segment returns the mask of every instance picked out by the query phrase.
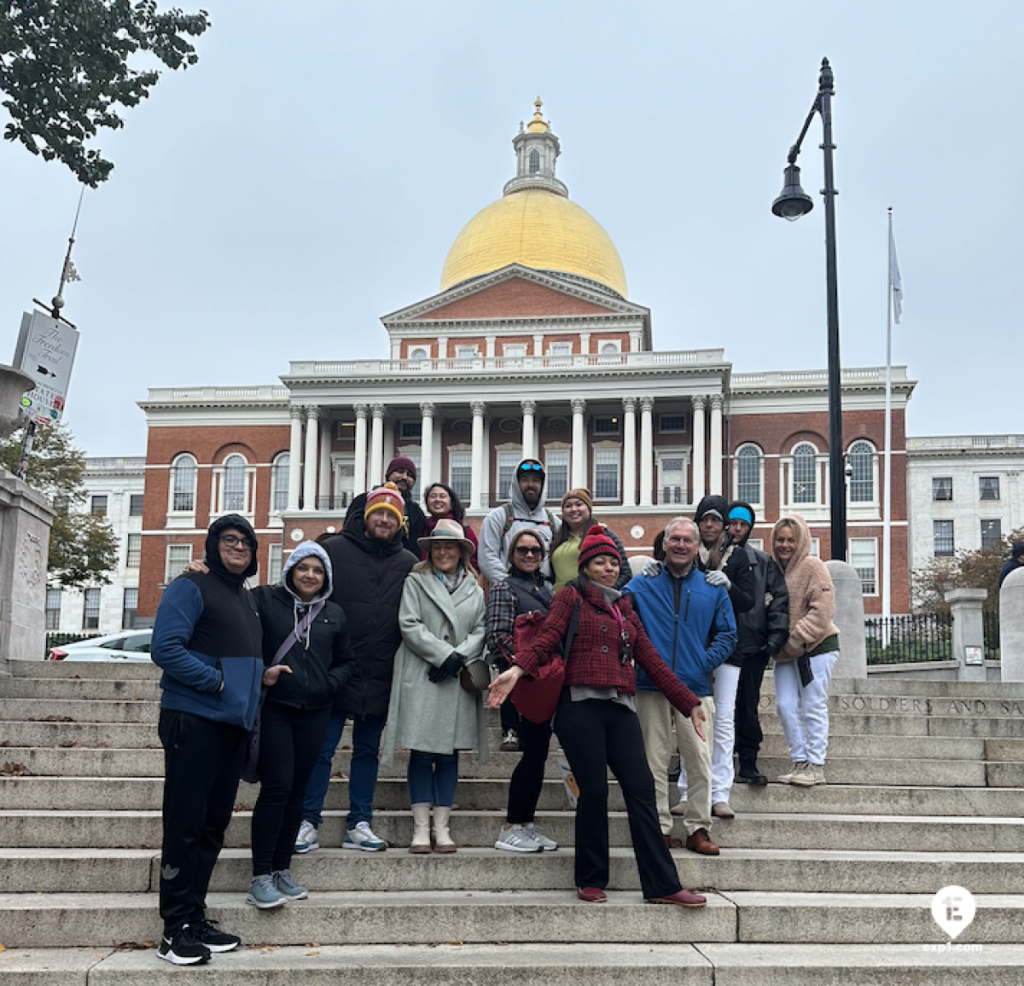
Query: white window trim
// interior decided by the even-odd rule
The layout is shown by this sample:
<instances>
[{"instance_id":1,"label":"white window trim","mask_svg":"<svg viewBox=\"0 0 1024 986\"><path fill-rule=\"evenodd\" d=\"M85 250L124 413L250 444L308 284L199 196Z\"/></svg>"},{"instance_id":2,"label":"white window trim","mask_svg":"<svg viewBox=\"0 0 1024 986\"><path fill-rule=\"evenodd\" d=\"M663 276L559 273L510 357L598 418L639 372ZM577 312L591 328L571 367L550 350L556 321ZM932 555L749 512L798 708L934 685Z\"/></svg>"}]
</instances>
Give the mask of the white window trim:
<instances>
[{"instance_id":1,"label":"white window trim","mask_svg":"<svg viewBox=\"0 0 1024 986\"><path fill-rule=\"evenodd\" d=\"M830 502L829 496L828 455L820 451L814 442L807 439L795 441L789 453L780 457L780 489L784 494L784 501L781 505L782 511L792 510L801 514L807 521L820 521L828 518ZM808 503L794 501L794 460L793 451L798 447L805 444L810 445L815 451L815 470L816 482L815 501Z\"/></svg>"},{"instance_id":2,"label":"white window trim","mask_svg":"<svg viewBox=\"0 0 1024 986\"><path fill-rule=\"evenodd\" d=\"M766 457L763 449L754 442L743 442L736 450L732 457L732 470L733 476L732 489L736 491L737 498L744 500L739 494L739 452L745 448L752 448L757 450L759 475L758 481L759 485L759 497L757 501L748 501L752 507L764 508L765 486L765 461Z\"/></svg>"},{"instance_id":3,"label":"white window trim","mask_svg":"<svg viewBox=\"0 0 1024 986\"><path fill-rule=\"evenodd\" d=\"M872 565L874 576L874 584L875 588L874 592L864 592L863 595L869 598L877 598L880 594L880 585L878 560L879 556L878 545L878 538L849 538L848 550L849 550L848 558L852 566L854 555L854 543L871 544L873 557Z\"/></svg>"},{"instance_id":4,"label":"white window trim","mask_svg":"<svg viewBox=\"0 0 1024 986\"><path fill-rule=\"evenodd\" d=\"M607 504L622 503L622 446L620 442L602 441L591 444L591 489L594 495L594 501ZM614 496L597 496L597 464L598 452L616 452L616 492Z\"/></svg>"},{"instance_id":5,"label":"white window trim","mask_svg":"<svg viewBox=\"0 0 1024 986\"><path fill-rule=\"evenodd\" d=\"M256 466L249 463L245 456L239 452L231 452L226 455L221 463L213 467L212 474L210 508L211 521L226 513L238 513L250 521L254 518L255 512L256 486ZM243 510L225 510L223 503L223 497L226 478L226 460L237 454L245 462L244 469Z\"/></svg>"},{"instance_id":6,"label":"white window trim","mask_svg":"<svg viewBox=\"0 0 1024 986\"><path fill-rule=\"evenodd\" d=\"M166 525L169 529L175 527L188 528L195 528L196 507L198 495L198 475L199 467L197 458L190 453L184 452L176 455L169 466L168 475L168 492ZM193 472L192 497L193 508L189 510L174 510L175 478L177 463L186 458L191 459L194 465Z\"/></svg>"},{"instance_id":7,"label":"white window trim","mask_svg":"<svg viewBox=\"0 0 1024 986\"><path fill-rule=\"evenodd\" d=\"M656 484L657 502L658 506L682 506L690 504L692 494L687 484L687 480L690 475L691 454L690 450L680 447L656 447L655 452L657 457L656 461L657 479ZM662 463L664 459L682 459L683 484L681 488L681 499L677 501L667 501L662 498L662 492L666 485L662 478Z\"/></svg>"},{"instance_id":8,"label":"white window trim","mask_svg":"<svg viewBox=\"0 0 1024 986\"><path fill-rule=\"evenodd\" d=\"M192 555L193 547L191 544L173 543L165 546L165 560L164 585L170 584L177 576L181 574L181 570L192 560ZM187 548L188 552L188 558L178 569L176 564L176 570L172 572L170 569L171 561L171 552L173 548Z\"/></svg>"},{"instance_id":9,"label":"white window trim","mask_svg":"<svg viewBox=\"0 0 1024 986\"><path fill-rule=\"evenodd\" d=\"M847 448L847 456L854 445L861 443L867 444L871 448L872 480L872 499L865 501L851 501L851 482L846 482L848 517L852 519L865 519L871 516L876 516L880 507L879 486L880 488L879 465L881 457L876 446L869 439L859 438L851 442Z\"/></svg>"},{"instance_id":10,"label":"white window trim","mask_svg":"<svg viewBox=\"0 0 1024 986\"><path fill-rule=\"evenodd\" d=\"M563 442L552 442L544 445L542 450L543 454L542 459L545 469L545 502L560 502L561 496L552 496L550 490L550 484L546 481L551 471L548 458L551 453L565 454L566 484L566 490L571 489L571 471L572 465L571 444Z\"/></svg>"},{"instance_id":11,"label":"white window trim","mask_svg":"<svg viewBox=\"0 0 1024 986\"><path fill-rule=\"evenodd\" d=\"M273 459L270 468L269 526L284 525L280 515L287 509L288 490L285 486L285 504L284 508L279 509L274 505L279 491L277 479L279 461L284 457L288 457L290 463L290 451L286 450L278 453ZM290 470L285 470L286 484Z\"/></svg>"}]
</instances>

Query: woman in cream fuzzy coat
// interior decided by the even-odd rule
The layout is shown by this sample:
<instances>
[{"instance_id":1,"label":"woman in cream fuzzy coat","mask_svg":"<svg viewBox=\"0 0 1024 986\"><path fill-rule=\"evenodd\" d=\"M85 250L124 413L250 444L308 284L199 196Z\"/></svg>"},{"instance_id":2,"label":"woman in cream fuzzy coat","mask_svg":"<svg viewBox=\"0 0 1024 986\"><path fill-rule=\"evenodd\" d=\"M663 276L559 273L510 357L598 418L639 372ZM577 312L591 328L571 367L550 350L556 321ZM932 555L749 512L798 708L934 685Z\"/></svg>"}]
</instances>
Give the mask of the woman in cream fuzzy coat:
<instances>
[{"instance_id":1,"label":"woman in cream fuzzy coat","mask_svg":"<svg viewBox=\"0 0 1024 986\"><path fill-rule=\"evenodd\" d=\"M801 516L794 514L781 517L774 527L772 537L772 552L776 562L784 572L789 598L789 637L781 652L775 656L774 672L777 710L793 763L792 771L778 778L780 782L807 787L825 783L824 767L828 737L828 686L839 652L838 630L833 622L835 603L832 581L824 562L810 555L811 539L807 524Z\"/></svg>"},{"instance_id":2,"label":"woman in cream fuzzy coat","mask_svg":"<svg viewBox=\"0 0 1024 986\"><path fill-rule=\"evenodd\" d=\"M459 681L465 667L481 660L485 634L485 602L469 560L473 547L456 521L441 518L429 536L417 541L428 557L413 568L404 586L398 621L404 643L396 651L386 731L381 758L382 765L391 765L396 747L411 750L407 777L414 827L410 853L431 853L430 821L433 804L433 851L453 852L457 849L449 833L449 819L457 782L459 750L476 749L481 763L487 760L486 719L480 693L467 691ZM476 671L486 668L477 662Z\"/></svg>"}]
</instances>

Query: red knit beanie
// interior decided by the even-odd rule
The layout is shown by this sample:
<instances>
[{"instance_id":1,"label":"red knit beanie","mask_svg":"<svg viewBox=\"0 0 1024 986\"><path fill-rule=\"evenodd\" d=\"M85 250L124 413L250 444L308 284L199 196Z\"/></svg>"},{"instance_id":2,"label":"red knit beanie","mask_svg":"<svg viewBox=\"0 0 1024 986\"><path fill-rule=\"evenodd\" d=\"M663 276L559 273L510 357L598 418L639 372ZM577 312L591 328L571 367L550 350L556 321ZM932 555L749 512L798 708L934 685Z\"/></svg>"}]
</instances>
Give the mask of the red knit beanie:
<instances>
[{"instance_id":1,"label":"red knit beanie","mask_svg":"<svg viewBox=\"0 0 1024 986\"><path fill-rule=\"evenodd\" d=\"M611 555L621 563L621 559L617 548L615 544L599 525L594 525L587 533L582 542L579 553L578 569L580 573L590 561L601 555Z\"/></svg>"}]
</instances>

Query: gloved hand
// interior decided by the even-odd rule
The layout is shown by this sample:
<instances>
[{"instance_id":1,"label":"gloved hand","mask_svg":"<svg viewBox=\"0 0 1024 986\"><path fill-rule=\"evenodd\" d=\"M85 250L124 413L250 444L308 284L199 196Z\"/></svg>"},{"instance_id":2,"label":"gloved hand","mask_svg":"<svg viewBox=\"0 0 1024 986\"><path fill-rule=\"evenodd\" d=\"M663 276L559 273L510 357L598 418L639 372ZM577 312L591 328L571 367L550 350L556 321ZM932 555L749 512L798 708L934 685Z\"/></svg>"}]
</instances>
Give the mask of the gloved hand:
<instances>
[{"instance_id":1,"label":"gloved hand","mask_svg":"<svg viewBox=\"0 0 1024 986\"><path fill-rule=\"evenodd\" d=\"M725 588L727 592L731 589L732 583L723 571L710 571L705 574L705 580L707 584L714 586L721 586Z\"/></svg>"},{"instance_id":2,"label":"gloved hand","mask_svg":"<svg viewBox=\"0 0 1024 986\"><path fill-rule=\"evenodd\" d=\"M458 654L453 652L440 666L432 667L428 672L428 678L431 682L436 684L444 681L450 677L458 677L463 665L462 661Z\"/></svg>"}]
</instances>

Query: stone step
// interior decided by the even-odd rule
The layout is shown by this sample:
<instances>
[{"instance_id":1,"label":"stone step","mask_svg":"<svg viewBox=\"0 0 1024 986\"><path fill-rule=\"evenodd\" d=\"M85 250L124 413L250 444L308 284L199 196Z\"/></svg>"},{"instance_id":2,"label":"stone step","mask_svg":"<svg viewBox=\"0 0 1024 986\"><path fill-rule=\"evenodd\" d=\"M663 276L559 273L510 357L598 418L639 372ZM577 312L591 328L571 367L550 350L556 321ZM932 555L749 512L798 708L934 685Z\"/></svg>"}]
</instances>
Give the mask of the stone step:
<instances>
[{"instance_id":1,"label":"stone step","mask_svg":"<svg viewBox=\"0 0 1024 986\"><path fill-rule=\"evenodd\" d=\"M33 722L48 721L71 721L77 723L119 724L124 723L148 723L154 731L159 713L159 705L156 701L34 698L0 698L0 720Z\"/></svg>"},{"instance_id":2,"label":"stone step","mask_svg":"<svg viewBox=\"0 0 1024 986\"><path fill-rule=\"evenodd\" d=\"M162 673L160 669L150 662L67 662L10 660L11 677L102 679L106 680L147 679L158 681Z\"/></svg>"},{"instance_id":3,"label":"stone step","mask_svg":"<svg viewBox=\"0 0 1024 986\"><path fill-rule=\"evenodd\" d=\"M881 886L894 893L933 894L935 886L963 885L980 894L1016 893L1024 881L1024 853L804 850L788 849L732 849L717 857L704 857L681 849L672 852L683 885L720 891L819 892L824 886L836 893L873 893ZM414 855L397 846L383 853L363 853L333 848L293 857L291 867L295 879L312 892L372 890L389 891L458 890L562 890L572 887L574 858L571 848L541 855L511 853L490 848L464 848L452 856ZM0 893L95 893L98 885L111 893L154 893L159 885L159 849L0 849ZM215 867L210 891L232 893L244 892L251 875L251 853L246 849L225 849ZM639 891L639 879L631 847L616 847L611 850L610 889Z\"/></svg>"},{"instance_id":4,"label":"stone step","mask_svg":"<svg viewBox=\"0 0 1024 986\"><path fill-rule=\"evenodd\" d=\"M96 700L159 701L160 691L158 681L149 679L49 678L35 678L12 676L0 681L0 694L5 699L29 699L48 698L54 700Z\"/></svg>"}]
</instances>

